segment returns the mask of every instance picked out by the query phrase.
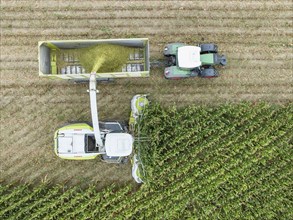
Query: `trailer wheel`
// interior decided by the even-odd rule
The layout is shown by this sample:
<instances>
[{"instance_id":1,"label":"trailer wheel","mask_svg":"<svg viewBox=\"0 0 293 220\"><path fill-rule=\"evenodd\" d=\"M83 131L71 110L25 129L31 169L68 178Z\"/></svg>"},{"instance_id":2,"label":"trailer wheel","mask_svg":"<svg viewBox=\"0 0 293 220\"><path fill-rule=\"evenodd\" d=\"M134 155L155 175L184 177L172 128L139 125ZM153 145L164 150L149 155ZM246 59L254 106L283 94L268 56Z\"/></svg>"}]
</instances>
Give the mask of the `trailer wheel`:
<instances>
[{"instance_id":1,"label":"trailer wheel","mask_svg":"<svg viewBox=\"0 0 293 220\"><path fill-rule=\"evenodd\" d=\"M218 52L218 48L217 45L213 44L202 44L200 45L201 49L201 54L210 53L216 53Z\"/></svg>"}]
</instances>

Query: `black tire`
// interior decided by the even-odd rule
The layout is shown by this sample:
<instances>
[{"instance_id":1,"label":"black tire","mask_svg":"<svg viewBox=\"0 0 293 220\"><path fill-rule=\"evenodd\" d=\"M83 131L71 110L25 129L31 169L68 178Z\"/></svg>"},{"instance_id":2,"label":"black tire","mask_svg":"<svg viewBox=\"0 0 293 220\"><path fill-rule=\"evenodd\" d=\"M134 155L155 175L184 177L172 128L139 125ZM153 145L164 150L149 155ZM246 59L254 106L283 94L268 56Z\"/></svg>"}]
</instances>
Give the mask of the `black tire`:
<instances>
[{"instance_id":1,"label":"black tire","mask_svg":"<svg viewBox=\"0 0 293 220\"><path fill-rule=\"evenodd\" d=\"M128 163L129 159L129 157L125 157L121 160L121 164L125 164Z\"/></svg>"},{"instance_id":2,"label":"black tire","mask_svg":"<svg viewBox=\"0 0 293 220\"><path fill-rule=\"evenodd\" d=\"M216 53L218 52L218 48L217 45L213 44L202 44L200 45L201 49L201 54L210 53Z\"/></svg>"},{"instance_id":3,"label":"black tire","mask_svg":"<svg viewBox=\"0 0 293 220\"><path fill-rule=\"evenodd\" d=\"M201 72L200 76L204 78L209 78L218 77L219 75L218 71L212 67L208 67L210 68L203 69Z\"/></svg>"},{"instance_id":4,"label":"black tire","mask_svg":"<svg viewBox=\"0 0 293 220\"><path fill-rule=\"evenodd\" d=\"M200 68L195 68L197 69L192 70L190 75L191 77L195 77L200 76L201 71Z\"/></svg>"},{"instance_id":5,"label":"black tire","mask_svg":"<svg viewBox=\"0 0 293 220\"><path fill-rule=\"evenodd\" d=\"M170 66L175 66L176 64L176 56L172 55L171 55L167 57L167 65Z\"/></svg>"}]
</instances>

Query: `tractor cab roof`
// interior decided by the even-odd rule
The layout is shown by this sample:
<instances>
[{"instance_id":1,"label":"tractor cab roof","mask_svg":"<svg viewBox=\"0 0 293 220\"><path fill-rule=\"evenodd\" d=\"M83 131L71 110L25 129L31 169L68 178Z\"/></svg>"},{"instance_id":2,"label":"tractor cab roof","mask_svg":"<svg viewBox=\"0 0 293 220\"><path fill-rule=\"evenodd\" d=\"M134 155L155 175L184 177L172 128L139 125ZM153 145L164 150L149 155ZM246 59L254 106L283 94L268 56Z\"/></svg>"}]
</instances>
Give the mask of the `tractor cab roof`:
<instances>
[{"instance_id":1,"label":"tractor cab roof","mask_svg":"<svg viewBox=\"0 0 293 220\"><path fill-rule=\"evenodd\" d=\"M181 68L191 69L201 66L200 55L201 48L196 46L183 46L178 48L178 58L177 56L178 62L178 66Z\"/></svg>"}]
</instances>

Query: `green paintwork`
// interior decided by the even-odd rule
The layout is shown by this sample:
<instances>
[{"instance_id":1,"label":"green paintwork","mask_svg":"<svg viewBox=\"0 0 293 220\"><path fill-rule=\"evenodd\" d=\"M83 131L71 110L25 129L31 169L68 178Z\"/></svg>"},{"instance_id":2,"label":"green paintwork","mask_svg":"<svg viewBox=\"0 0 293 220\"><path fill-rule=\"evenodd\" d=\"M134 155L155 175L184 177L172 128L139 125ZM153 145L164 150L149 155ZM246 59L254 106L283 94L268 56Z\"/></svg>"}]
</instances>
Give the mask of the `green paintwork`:
<instances>
[{"instance_id":1,"label":"green paintwork","mask_svg":"<svg viewBox=\"0 0 293 220\"><path fill-rule=\"evenodd\" d=\"M51 49L50 55L51 67L51 71L53 75L56 75L57 73L57 65L56 60L57 62L56 57L56 49Z\"/></svg>"},{"instance_id":2,"label":"green paintwork","mask_svg":"<svg viewBox=\"0 0 293 220\"><path fill-rule=\"evenodd\" d=\"M75 160L84 160L93 159L97 157L97 155L89 155L91 154L84 156L86 157L74 157L74 155L71 157L59 155L57 151L58 142L57 141L59 131L69 130L74 129L88 129L92 131L93 131L93 128L87 124L85 123L76 123L74 124L70 124L60 128L55 132L54 137L54 151L57 156L64 159Z\"/></svg>"},{"instance_id":3,"label":"green paintwork","mask_svg":"<svg viewBox=\"0 0 293 220\"><path fill-rule=\"evenodd\" d=\"M124 72L110 73L106 73L96 74L97 78L117 78L136 77L149 77L149 73L148 71L144 71L142 72ZM91 75L86 73L82 74L61 74L51 75L40 73L40 76L43 77L54 79L89 79L90 76Z\"/></svg>"},{"instance_id":4,"label":"green paintwork","mask_svg":"<svg viewBox=\"0 0 293 220\"><path fill-rule=\"evenodd\" d=\"M57 130L54 135L54 151L57 156L59 156L57 150L57 144L58 146L57 139L59 131L61 131L73 129L88 129L92 131L93 131L93 128L87 124L85 123L77 123L73 124L70 124L62 127Z\"/></svg>"},{"instance_id":5,"label":"green paintwork","mask_svg":"<svg viewBox=\"0 0 293 220\"><path fill-rule=\"evenodd\" d=\"M176 66L171 66L170 68L169 66L171 73L172 73L176 75L185 75L190 73L190 70L188 69L180 68Z\"/></svg>"},{"instance_id":6,"label":"green paintwork","mask_svg":"<svg viewBox=\"0 0 293 220\"><path fill-rule=\"evenodd\" d=\"M44 43L46 44L46 46L52 49L59 50L59 48L55 45L52 43L48 42ZM39 47L41 45L39 42Z\"/></svg>"},{"instance_id":7,"label":"green paintwork","mask_svg":"<svg viewBox=\"0 0 293 220\"><path fill-rule=\"evenodd\" d=\"M200 60L202 63L202 65L208 65L206 64L210 65L213 65L214 63L214 54L210 53L208 54L201 54L200 56Z\"/></svg>"},{"instance_id":8,"label":"green paintwork","mask_svg":"<svg viewBox=\"0 0 293 220\"><path fill-rule=\"evenodd\" d=\"M182 43L172 43L174 44L170 44L168 47L168 51L169 55L177 55L178 46L179 47L186 45Z\"/></svg>"},{"instance_id":9,"label":"green paintwork","mask_svg":"<svg viewBox=\"0 0 293 220\"><path fill-rule=\"evenodd\" d=\"M59 79L59 77L55 75L50 75L52 76L48 76L47 78L55 80L55 79Z\"/></svg>"},{"instance_id":10,"label":"green paintwork","mask_svg":"<svg viewBox=\"0 0 293 220\"><path fill-rule=\"evenodd\" d=\"M58 156L57 147L58 144L57 139L58 134L59 130L57 130L56 132L55 130L54 139L54 151L57 156Z\"/></svg>"},{"instance_id":11,"label":"green paintwork","mask_svg":"<svg viewBox=\"0 0 293 220\"><path fill-rule=\"evenodd\" d=\"M143 77L149 77L149 71L142 71L144 72L140 72L140 76ZM132 74L130 72L129 77L134 77L132 75L134 74Z\"/></svg>"},{"instance_id":12,"label":"green paintwork","mask_svg":"<svg viewBox=\"0 0 293 220\"><path fill-rule=\"evenodd\" d=\"M93 128L87 124L85 123L77 123L73 124L67 125L57 130L60 131L68 130L73 129L88 129L92 131L93 131Z\"/></svg>"},{"instance_id":13,"label":"green paintwork","mask_svg":"<svg viewBox=\"0 0 293 220\"><path fill-rule=\"evenodd\" d=\"M72 160L90 160L94 159L99 155L95 154L96 155L91 155L89 156L87 152L86 155L81 157L77 157L73 156L71 157L67 156L57 155L59 157L63 159Z\"/></svg>"},{"instance_id":14,"label":"green paintwork","mask_svg":"<svg viewBox=\"0 0 293 220\"><path fill-rule=\"evenodd\" d=\"M177 43L179 44L173 44L170 48L170 50L171 54L172 54L176 55L178 48L179 47L183 45L181 44Z\"/></svg>"},{"instance_id":15,"label":"green paintwork","mask_svg":"<svg viewBox=\"0 0 293 220\"><path fill-rule=\"evenodd\" d=\"M136 108L137 108L139 113L141 113L141 112L149 103L148 99L144 98L146 97L141 96L141 98L140 96L136 102Z\"/></svg>"},{"instance_id":16,"label":"green paintwork","mask_svg":"<svg viewBox=\"0 0 293 220\"><path fill-rule=\"evenodd\" d=\"M135 119L133 115L133 113L131 110L129 121L129 126L133 126L135 123Z\"/></svg>"},{"instance_id":17,"label":"green paintwork","mask_svg":"<svg viewBox=\"0 0 293 220\"><path fill-rule=\"evenodd\" d=\"M132 111L131 111L128 124L129 126L129 130L133 132L134 132L135 128L136 120L134 116Z\"/></svg>"},{"instance_id":18,"label":"green paintwork","mask_svg":"<svg viewBox=\"0 0 293 220\"><path fill-rule=\"evenodd\" d=\"M146 96L147 95L142 95L139 97L138 98L135 103L135 107L138 111L139 116L140 115L144 112L141 112L145 109L144 108L149 105L149 101ZM133 112L134 111L131 111L129 121L129 129L133 131L134 129L134 127L136 123L136 118Z\"/></svg>"}]
</instances>

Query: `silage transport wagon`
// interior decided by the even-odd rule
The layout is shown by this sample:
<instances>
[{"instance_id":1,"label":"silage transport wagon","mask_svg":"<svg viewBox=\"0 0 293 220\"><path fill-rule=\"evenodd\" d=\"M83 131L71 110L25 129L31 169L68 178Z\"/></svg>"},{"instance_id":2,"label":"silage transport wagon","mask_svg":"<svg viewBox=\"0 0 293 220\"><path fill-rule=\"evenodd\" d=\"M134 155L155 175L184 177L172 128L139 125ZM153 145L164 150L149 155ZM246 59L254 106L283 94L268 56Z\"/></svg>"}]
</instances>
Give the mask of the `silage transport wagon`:
<instances>
[{"instance_id":1,"label":"silage transport wagon","mask_svg":"<svg viewBox=\"0 0 293 220\"><path fill-rule=\"evenodd\" d=\"M89 80L90 74L92 72L96 72L96 78L102 80L114 78L137 77L148 77L150 72L149 53L149 42L147 38L136 38L132 39L114 39L92 40L59 40L43 41L39 42L39 75L43 77L66 79L76 81L82 81Z\"/></svg>"}]
</instances>

